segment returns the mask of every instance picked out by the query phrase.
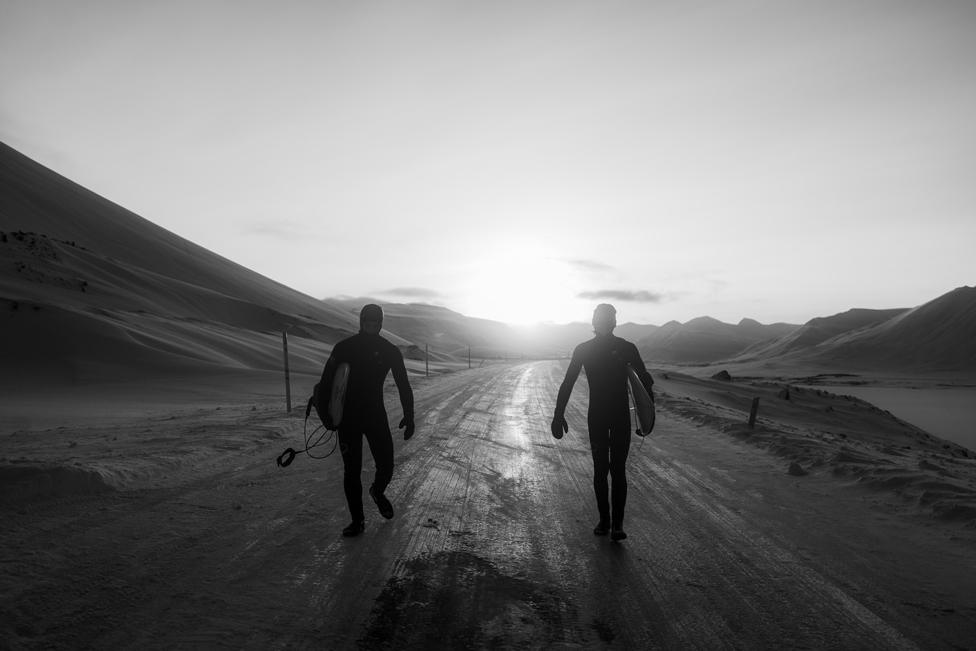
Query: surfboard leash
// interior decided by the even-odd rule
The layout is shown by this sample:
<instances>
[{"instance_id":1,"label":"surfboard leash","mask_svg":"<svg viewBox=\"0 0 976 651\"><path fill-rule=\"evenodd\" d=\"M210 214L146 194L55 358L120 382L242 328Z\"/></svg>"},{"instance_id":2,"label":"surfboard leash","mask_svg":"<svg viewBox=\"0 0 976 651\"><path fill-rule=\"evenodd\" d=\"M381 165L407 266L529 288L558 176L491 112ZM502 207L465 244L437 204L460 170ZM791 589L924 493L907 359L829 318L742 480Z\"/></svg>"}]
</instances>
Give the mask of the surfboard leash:
<instances>
[{"instance_id":1,"label":"surfboard leash","mask_svg":"<svg viewBox=\"0 0 976 651\"><path fill-rule=\"evenodd\" d=\"M307 405L303 428L303 434L306 448L297 451L290 447L277 457L276 462L279 467L286 467L291 464L297 455L304 451L311 459L325 459L334 454L338 446L337 430L329 430L323 425L316 426L309 434L307 427L308 421L312 407L311 399ZM315 448L327 444L332 440L332 449L326 454L318 456L310 452Z\"/></svg>"}]
</instances>

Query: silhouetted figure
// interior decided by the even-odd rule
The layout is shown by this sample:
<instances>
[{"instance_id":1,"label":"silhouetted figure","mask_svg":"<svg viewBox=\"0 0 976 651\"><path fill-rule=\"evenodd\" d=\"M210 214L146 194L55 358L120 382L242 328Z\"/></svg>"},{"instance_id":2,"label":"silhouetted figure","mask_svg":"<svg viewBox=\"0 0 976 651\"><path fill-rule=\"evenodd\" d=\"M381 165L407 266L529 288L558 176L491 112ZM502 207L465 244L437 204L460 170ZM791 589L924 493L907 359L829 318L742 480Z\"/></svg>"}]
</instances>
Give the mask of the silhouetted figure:
<instances>
[{"instance_id":1,"label":"silhouetted figure","mask_svg":"<svg viewBox=\"0 0 976 651\"><path fill-rule=\"evenodd\" d=\"M375 474L369 493L382 516L388 519L393 517L395 511L384 493L391 480L394 466L393 443L383 398L383 387L387 374L392 370L403 411L398 427L404 430L404 440L409 440L414 434L414 402L402 355L398 348L381 336L383 313L378 305L368 303L360 312L360 333L336 343L323 371L318 396L318 413L325 414L326 428L336 429L329 415L328 403L336 370L340 363L349 363L349 372L342 417L338 427L338 438L344 466L344 490L352 521L342 532L344 536L355 536L363 532L365 519L363 509L361 476L362 464L362 440L365 436L375 463Z\"/></svg>"},{"instance_id":2,"label":"silhouetted figure","mask_svg":"<svg viewBox=\"0 0 976 651\"><path fill-rule=\"evenodd\" d=\"M627 364L634 368L651 397L653 379L647 371L635 345L611 333L616 325L616 310L611 304L599 304L594 311L592 321L595 338L578 345L575 349L564 380L560 387L551 427L552 435L559 440L569 428L563 413L581 369L585 370L590 392L587 419L589 437L594 468L593 483L599 514L599 520L593 534L602 535L609 533L615 542L627 538L622 526L627 494L627 486L625 466L630 446L631 428L630 403L628 389ZM608 485L608 473L612 479L612 493Z\"/></svg>"}]
</instances>

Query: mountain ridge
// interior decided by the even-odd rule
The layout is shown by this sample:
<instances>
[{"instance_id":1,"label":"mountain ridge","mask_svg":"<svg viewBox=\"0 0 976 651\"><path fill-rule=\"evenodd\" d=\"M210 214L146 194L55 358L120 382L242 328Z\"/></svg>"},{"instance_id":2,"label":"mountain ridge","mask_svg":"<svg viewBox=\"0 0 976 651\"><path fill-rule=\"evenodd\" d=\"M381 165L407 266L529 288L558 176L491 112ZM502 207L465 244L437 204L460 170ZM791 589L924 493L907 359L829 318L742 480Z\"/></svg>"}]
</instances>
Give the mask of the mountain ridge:
<instances>
[{"instance_id":1,"label":"mountain ridge","mask_svg":"<svg viewBox=\"0 0 976 651\"><path fill-rule=\"evenodd\" d=\"M330 344L358 330L358 309L370 299L345 297L317 299L293 290L178 236L76 184L0 143L0 304L3 313L0 352L28 369L57 368L64 377L87 379L99 368L138 374L144 369L273 369L279 367L282 331L297 338L291 349L298 369L309 373L319 369ZM649 363L692 364L758 360L809 361L838 366L852 362L864 367L973 369L976 365L976 351L970 333L976 330L976 289L964 286L916 307L885 310L852 309L800 325L784 323L764 324L747 317L732 325L704 315L683 323L673 320L662 325L623 323L615 333L634 342ZM593 334L588 322L520 327L463 315L440 305L380 302L387 313L385 335L413 358L429 351L436 359L564 357Z\"/></svg>"}]
</instances>

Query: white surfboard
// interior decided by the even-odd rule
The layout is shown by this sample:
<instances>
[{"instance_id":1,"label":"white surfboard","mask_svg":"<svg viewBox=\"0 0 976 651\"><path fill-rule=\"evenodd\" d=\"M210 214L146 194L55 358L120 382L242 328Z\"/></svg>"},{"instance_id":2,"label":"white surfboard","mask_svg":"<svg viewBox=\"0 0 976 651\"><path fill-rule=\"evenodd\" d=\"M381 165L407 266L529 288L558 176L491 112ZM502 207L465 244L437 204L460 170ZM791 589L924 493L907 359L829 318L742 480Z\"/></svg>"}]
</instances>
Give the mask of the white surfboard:
<instances>
[{"instance_id":1,"label":"white surfboard","mask_svg":"<svg viewBox=\"0 0 976 651\"><path fill-rule=\"evenodd\" d=\"M342 420L345 396L346 392L350 367L348 363L340 363L337 368L334 376L329 403L329 414L335 426L338 427Z\"/></svg>"},{"instance_id":2,"label":"white surfboard","mask_svg":"<svg viewBox=\"0 0 976 651\"><path fill-rule=\"evenodd\" d=\"M636 413L638 426L636 433L640 436L645 436L652 432L655 422L655 409L653 400L644 387L640 379L633 367L627 366L629 386L632 401Z\"/></svg>"}]
</instances>

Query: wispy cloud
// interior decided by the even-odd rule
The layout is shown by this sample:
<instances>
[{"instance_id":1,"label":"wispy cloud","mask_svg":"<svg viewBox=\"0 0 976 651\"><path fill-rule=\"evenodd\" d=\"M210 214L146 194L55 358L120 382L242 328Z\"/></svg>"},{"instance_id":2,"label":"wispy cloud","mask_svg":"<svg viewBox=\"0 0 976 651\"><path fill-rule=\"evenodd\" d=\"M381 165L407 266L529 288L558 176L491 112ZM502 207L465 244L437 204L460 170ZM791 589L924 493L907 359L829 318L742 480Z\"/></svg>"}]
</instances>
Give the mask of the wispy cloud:
<instances>
[{"instance_id":1,"label":"wispy cloud","mask_svg":"<svg viewBox=\"0 0 976 651\"><path fill-rule=\"evenodd\" d=\"M585 272L598 273L606 273L615 271L614 267L605 263L593 260L581 259L569 259L565 261L572 267Z\"/></svg>"},{"instance_id":2,"label":"wispy cloud","mask_svg":"<svg viewBox=\"0 0 976 651\"><path fill-rule=\"evenodd\" d=\"M289 241L295 241L309 238L308 228L300 223L282 220L280 221L269 221L253 222L241 228L246 235L255 235L263 237L269 237Z\"/></svg>"},{"instance_id":3,"label":"wispy cloud","mask_svg":"<svg viewBox=\"0 0 976 651\"><path fill-rule=\"evenodd\" d=\"M713 294L717 294L722 292L731 285L726 280L716 279L709 279L709 286Z\"/></svg>"},{"instance_id":4,"label":"wispy cloud","mask_svg":"<svg viewBox=\"0 0 976 651\"><path fill-rule=\"evenodd\" d=\"M411 299L422 299L431 300L441 298L441 294L435 290L427 288L417 287L399 287L385 290L379 293L386 296L392 296Z\"/></svg>"},{"instance_id":5,"label":"wispy cloud","mask_svg":"<svg viewBox=\"0 0 976 651\"><path fill-rule=\"evenodd\" d=\"M580 298L590 300L600 300L602 299L644 303L660 303L667 299L663 293L652 292L644 290L623 290L603 289L605 290L585 291L576 295Z\"/></svg>"}]
</instances>

